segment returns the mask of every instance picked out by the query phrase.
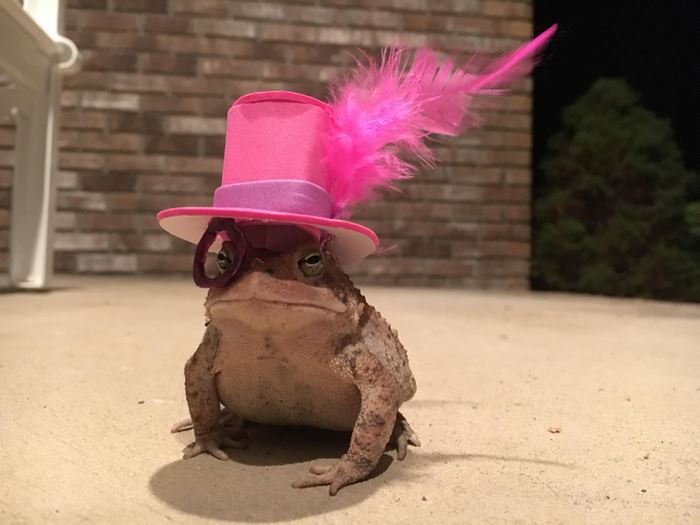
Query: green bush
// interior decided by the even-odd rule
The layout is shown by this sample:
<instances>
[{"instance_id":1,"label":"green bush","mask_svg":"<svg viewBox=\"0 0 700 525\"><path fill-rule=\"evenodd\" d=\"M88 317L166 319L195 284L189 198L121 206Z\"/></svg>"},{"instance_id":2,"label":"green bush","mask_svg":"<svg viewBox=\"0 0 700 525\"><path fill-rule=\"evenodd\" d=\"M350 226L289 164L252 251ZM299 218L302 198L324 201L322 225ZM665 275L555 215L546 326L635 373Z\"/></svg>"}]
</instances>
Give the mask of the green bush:
<instances>
[{"instance_id":1,"label":"green bush","mask_svg":"<svg viewBox=\"0 0 700 525\"><path fill-rule=\"evenodd\" d=\"M700 236L700 201L698 202L694 202L690 204L686 207L686 218L691 234L696 236Z\"/></svg>"},{"instance_id":2,"label":"green bush","mask_svg":"<svg viewBox=\"0 0 700 525\"><path fill-rule=\"evenodd\" d=\"M544 184L535 205L535 234L533 250L533 278L536 288L621 296L700 301L700 203L690 203L688 192L698 177L685 169L669 124L639 105L639 96L620 79L600 79L579 99L563 111L563 128L549 140L546 156L540 166Z\"/></svg>"}]
</instances>

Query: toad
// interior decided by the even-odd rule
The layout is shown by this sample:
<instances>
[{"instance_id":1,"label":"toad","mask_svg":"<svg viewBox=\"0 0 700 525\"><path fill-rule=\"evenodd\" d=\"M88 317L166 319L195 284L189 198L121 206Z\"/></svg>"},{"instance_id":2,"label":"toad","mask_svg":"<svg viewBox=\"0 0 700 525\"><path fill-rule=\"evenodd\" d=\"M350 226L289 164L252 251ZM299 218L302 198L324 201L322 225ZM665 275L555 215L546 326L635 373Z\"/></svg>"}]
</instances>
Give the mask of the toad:
<instances>
[{"instance_id":1,"label":"toad","mask_svg":"<svg viewBox=\"0 0 700 525\"><path fill-rule=\"evenodd\" d=\"M408 363L407 354L395 331L355 286L323 243L305 234L303 240L281 253L249 246L244 257L233 241L224 242L216 258L219 276L229 276L230 284L210 288L205 303L207 325L201 344L185 366L185 390L196 440L183 451L186 459L206 452L221 460L229 459L224 448L244 446L239 439L241 423L245 421L274 425L305 425L331 430L352 432L348 451L332 466L312 466L309 473L292 484L297 488L328 485L331 496L346 485L368 478L388 445L395 448L399 461L405 458L408 445L420 446L419 440L398 409L416 393L416 384ZM241 229L229 224L227 237L238 240L239 246L246 243ZM173 432L188 428L190 420L175 425Z\"/></svg>"}]
</instances>

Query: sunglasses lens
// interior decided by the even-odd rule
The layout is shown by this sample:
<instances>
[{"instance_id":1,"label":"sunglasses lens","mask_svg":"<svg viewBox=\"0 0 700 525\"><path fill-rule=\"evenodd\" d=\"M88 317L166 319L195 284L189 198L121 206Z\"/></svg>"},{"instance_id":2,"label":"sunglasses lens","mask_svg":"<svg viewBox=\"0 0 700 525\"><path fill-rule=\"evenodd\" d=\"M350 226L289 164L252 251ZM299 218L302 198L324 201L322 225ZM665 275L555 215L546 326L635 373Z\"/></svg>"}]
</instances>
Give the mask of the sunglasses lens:
<instances>
[{"instance_id":1,"label":"sunglasses lens","mask_svg":"<svg viewBox=\"0 0 700 525\"><path fill-rule=\"evenodd\" d=\"M228 285L238 274L246 254L246 241L241 231L231 219L212 219L208 228L203 235L198 244L196 249L193 267L193 278L196 285L204 288L221 287ZM221 239L222 243L218 253L208 253L211 247L217 239Z\"/></svg>"}]
</instances>

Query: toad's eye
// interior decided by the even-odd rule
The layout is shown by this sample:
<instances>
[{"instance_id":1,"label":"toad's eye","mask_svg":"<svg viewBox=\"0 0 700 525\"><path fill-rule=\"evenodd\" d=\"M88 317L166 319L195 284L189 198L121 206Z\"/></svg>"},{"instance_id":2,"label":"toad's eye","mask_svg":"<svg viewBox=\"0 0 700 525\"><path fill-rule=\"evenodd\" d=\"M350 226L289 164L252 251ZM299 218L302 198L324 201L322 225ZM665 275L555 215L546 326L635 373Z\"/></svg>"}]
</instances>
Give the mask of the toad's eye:
<instances>
[{"instance_id":1,"label":"toad's eye","mask_svg":"<svg viewBox=\"0 0 700 525\"><path fill-rule=\"evenodd\" d=\"M230 269L232 265L232 260L228 253L223 249L217 254L217 264L219 269L221 273L224 273Z\"/></svg>"},{"instance_id":2,"label":"toad's eye","mask_svg":"<svg viewBox=\"0 0 700 525\"><path fill-rule=\"evenodd\" d=\"M298 265L303 274L310 277L320 275L324 269L324 262L322 254L319 252L313 252L306 255L299 260Z\"/></svg>"}]
</instances>

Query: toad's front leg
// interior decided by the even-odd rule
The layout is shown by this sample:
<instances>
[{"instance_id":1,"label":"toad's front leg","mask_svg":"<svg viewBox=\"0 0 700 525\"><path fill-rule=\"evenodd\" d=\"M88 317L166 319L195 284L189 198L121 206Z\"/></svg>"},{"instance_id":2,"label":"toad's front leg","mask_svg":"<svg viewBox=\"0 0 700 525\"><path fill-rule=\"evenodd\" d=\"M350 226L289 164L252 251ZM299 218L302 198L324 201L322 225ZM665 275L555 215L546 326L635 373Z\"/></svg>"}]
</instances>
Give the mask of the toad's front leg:
<instances>
[{"instance_id":1,"label":"toad's front leg","mask_svg":"<svg viewBox=\"0 0 700 525\"><path fill-rule=\"evenodd\" d=\"M206 452L222 460L229 459L228 455L220 447L243 448L244 444L223 435L220 426L220 401L216 385L216 375L214 369L214 361L219 349L221 334L215 327L209 324L202 341L194 355L189 359L185 367L185 377L186 397L195 434L195 441L186 447L183 451L183 457L187 459Z\"/></svg>"},{"instance_id":2,"label":"toad's front leg","mask_svg":"<svg viewBox=\"0 0 700 525\"><path fill-rule=\"evenodd\" d=\"M367 478L377 466L392 433L399 405L400 391L398 383L384 368L378 359L367 350L356 346L351 346L344 350L335 361L342 374L352 377L361 394L361 408L353 430L349 449L335 465L327 467L312 466L309 475L293 484L294 488L300 488L323 485L330 485L329 494L334 496L340 488Z\"/></svg>"}]
</instances>

